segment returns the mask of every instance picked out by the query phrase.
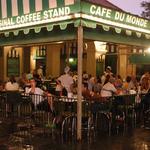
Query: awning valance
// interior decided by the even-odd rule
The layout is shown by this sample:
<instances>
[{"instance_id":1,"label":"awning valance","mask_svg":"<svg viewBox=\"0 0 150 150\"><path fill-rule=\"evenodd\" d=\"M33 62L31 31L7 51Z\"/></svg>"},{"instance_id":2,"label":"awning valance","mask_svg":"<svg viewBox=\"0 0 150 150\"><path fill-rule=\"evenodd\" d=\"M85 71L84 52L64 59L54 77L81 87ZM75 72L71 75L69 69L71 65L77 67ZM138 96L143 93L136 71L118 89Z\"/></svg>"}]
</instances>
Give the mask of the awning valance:
<instances>
[{"instance_id":1,"label":"awning valance","mask_svg":"<svg viewBox=\"0 0 150 150\"><path fill-rule=\"evenodd\" d=\"M32 28L35 32L35 33L39 33L41 30L41 29L45 27L47 30L48 31L52 31L55 26L59 26L61 30L65 30L67 27L67 25L72 24L78 24L80 23L75 23L78 21L69 20L71 21L67 21L59 22L54 24L50 23L52 24L47 24L43 26L34 26L27 28L22 28L14 30L9 30L11 31L4 32L5 37L9 37L9 35L11 32L15 35L13 36L17 36L21 30L22 31L23 31L24 34L28 34Z\"/></svg>"},{"instance_id":2,"label":"awning valance","mask_svg":"<svg viewBox=\"0 0 150 150\"><path fill-rule=\"evenodd\" d=\"M150 34L148 34L141 32L130 30L122 28L116 27L112 25L108 25L100 23L93 21L82 19L81 22L82 26L84 26L88 28L98 28L96 27L101 26L104 31L110 31L111 28L113 28L117 34L120 34L125 31L126 35L129 36L133 35L135 32L135 35L139 38L141 38L142 34L146 39L150 39Z\"/></svg>"}]
</instances>

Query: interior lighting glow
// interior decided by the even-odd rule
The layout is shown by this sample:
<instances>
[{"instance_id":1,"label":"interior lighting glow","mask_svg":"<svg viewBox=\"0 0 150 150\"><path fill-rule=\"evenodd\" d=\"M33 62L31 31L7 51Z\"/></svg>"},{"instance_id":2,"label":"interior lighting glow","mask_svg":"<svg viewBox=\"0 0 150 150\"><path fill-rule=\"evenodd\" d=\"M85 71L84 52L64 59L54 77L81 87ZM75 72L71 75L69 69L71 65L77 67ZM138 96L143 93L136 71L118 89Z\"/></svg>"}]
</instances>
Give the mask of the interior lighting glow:
<instances>
[{"instance_id":1,"label":"interior lighting glow","mask_svg":"<svg viewBox=\"0 0 150 150\"><path fill-rule=\"evenodd\" d=\"M96 51L96 52L105 53L106 53L107 49L106 51L106 43L105 42L95 41L94 42L95 47Z\"/></svg>"},{"instance_id":2,"label":"interior lighting glow","mask_svg":"<svg viewBox=\"0 0 150 150\"><path fill-rule=\"evenodd\" d=\"M71 63L75 60L73 58L69 58L69 62Z\"/></svg>"},{"instance_id":3,"label":"interior lighting glow","mask_svg":"<svg viewBox=\"0 0 150 150\"><path fill-rule=\"evenodd\" d=\"M150 46L147 50L148 53L150 53Z\"/></svg>"}]
</instances>

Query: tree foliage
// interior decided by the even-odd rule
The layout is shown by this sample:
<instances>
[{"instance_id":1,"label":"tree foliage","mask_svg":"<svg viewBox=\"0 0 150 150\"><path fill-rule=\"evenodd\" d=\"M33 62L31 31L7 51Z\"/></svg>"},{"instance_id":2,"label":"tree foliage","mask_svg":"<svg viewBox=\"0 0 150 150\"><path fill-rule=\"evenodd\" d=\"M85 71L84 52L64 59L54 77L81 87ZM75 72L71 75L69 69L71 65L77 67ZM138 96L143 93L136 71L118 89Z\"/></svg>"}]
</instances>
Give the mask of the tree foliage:
<instances>
[{"instance_id":1,"label":"tree foliage","mask_svg":"<svg viewBox=\"0 0 150 150\"><path fill-rule=\"evenodd\" d=\"M141 13L142 17L150 19L150 1L148 2L149 1L144 1L141 3L141 7L145 8L144 9L144 11L142 11L142 15Z\"/></svg>"}]
</instances>

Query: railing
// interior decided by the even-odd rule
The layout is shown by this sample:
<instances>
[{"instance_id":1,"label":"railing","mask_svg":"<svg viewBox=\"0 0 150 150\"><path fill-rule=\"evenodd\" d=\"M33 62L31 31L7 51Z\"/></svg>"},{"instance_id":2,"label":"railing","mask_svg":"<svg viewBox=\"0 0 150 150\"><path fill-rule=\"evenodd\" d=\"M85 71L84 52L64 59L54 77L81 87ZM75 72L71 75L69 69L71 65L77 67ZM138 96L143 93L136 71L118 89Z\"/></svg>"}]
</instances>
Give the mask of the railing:
<instances>
[{"instance_id":1,"label":"railing","mask_svg":"<svg viewBox=\"0 0 150 150\"><path fill-rule=\"evenodd\" d=\"M28 128L37 128L43 133L52 132L56 128L60 129L62 135L70 136L71 135L76 135L77 121L77 98L60 97L50 96L46 96L30 94L26 94L17 92L0 92L0 121L7 120L12 120L18 123L18 128L23 128L24 125ZM105 98L100 97L95 99L91 99L87 100L83 98L82 103L82 127L83 131L86 131L88 136L90 135L91 131L97 131L102 128L107 130L108 134L111 135L112 128L118 132L121 125L124 129L124 133L127 127L136 127L136 122L137 116L136 103L135 99L136 95L123 95L121 96L116 96ZM20 125L20 122L24 122L24 124Z\"/></svg>"}]
</instances>

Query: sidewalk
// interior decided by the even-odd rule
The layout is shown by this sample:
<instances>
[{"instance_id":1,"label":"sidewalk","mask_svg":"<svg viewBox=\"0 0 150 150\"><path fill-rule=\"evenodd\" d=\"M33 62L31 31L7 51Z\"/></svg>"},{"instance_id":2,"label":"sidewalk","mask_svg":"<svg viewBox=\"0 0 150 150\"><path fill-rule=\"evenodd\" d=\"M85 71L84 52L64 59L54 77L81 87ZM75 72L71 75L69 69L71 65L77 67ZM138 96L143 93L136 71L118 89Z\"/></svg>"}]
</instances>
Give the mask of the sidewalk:
<instances>
[{"instance_id":1,"label":"sidewalk","mask_svg":"<svg viewBox=\"0 0 150 150\"><path fill-rule=\"evenodd\" d=\"M33 150L79 150L149 150L150 148L150 130L142 129L143 128L139 128L130 131L125 135L119 134L121 135L115 135L109 136L105 134L101 134L87 138L88 137L84 137L81 143L76 142L76 141L69 138L66 140L62 140L62 139L59 134L53 135L55 136L49 135L39 135L32 137L32 140L27 144L20 144L12 140L16 140L17 139L2 137L4 138L0 138L0 150L24 150L28 149Z\"/></svg>"}]
</instances>

